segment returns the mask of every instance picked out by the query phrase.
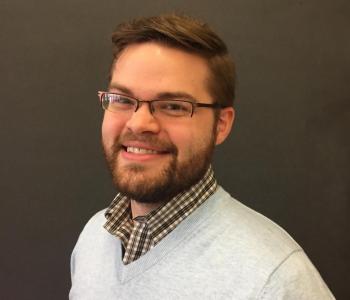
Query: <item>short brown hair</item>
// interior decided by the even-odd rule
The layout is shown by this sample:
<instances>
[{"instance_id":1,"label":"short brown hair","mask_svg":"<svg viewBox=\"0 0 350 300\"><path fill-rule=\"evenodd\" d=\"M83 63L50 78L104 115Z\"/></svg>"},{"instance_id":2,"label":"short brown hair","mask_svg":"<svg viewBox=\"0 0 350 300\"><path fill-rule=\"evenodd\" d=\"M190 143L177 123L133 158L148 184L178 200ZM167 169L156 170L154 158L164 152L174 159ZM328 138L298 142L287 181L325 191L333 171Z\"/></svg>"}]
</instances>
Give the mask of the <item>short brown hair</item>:
<instances>
[{"instance_id":1,"label":"short brown hair","mask_svg":"<svg viewBox=\"0 0 350 300\"><path fill-rule=\"evenodd\" d=\"M202 56L207 61L211 75L208 81L208 89L215 102L217 102L226 107L232 106L235 96L235 69L234 64L229 56L227 48L225 44L215 32L205 23L199 20L185 15L173 14L165 14L157 16L141 18L120 24L112 34L113 50L113 60L112 69L114 63L125 48L133 44L148 42L157 42L195 54Z\"/></svg>"}]
</instances>

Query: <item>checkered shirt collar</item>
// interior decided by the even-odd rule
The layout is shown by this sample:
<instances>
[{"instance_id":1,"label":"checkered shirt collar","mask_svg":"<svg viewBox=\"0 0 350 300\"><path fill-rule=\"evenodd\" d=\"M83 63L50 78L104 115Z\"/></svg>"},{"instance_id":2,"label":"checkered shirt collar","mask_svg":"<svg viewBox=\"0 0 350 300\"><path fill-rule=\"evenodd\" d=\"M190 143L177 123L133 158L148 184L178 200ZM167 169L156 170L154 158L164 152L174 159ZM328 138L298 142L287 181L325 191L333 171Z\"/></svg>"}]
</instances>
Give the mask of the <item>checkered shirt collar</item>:
<instances>
[{"instance_id":1,"label":"checkered shirt collar","mask_svg":"<svg viewBox=\"0 0 350 300\"><path fill-rule=\"evenodd\" d=\"M187 190L179 194L162 206L143 217L138 217L133 220L131 218L130 199L119 192L105 213L106 221L104 227L107 231L121 240L125 251L123 258L123 263L127 264L137 259L151 249L173 230L188 216L215 192L217 185L213 172L211 165L203 178L196 184Z\"/></svg>"}]
</instances>

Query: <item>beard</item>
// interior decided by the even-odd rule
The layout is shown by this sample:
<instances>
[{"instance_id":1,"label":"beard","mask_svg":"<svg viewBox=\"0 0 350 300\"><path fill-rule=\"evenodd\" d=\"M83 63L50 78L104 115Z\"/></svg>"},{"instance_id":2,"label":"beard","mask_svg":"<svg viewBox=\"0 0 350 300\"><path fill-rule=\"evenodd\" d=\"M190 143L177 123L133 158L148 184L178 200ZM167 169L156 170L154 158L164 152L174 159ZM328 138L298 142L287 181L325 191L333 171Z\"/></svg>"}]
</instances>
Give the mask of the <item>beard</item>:
<instances>
[{"instance_id":1,"label":"beard","mask_svg":"<svg viewBox=\"0 0 350 300\"><path fill-rule=\"evenodd\" d=\"M107 149L106 145L102 142L104 152L106 161L112 176L113 182L119 192L133 200L143 203L165 203L180 193L188 189L202 178L209 167L215 146L215 136L214 134L208 143L202 146L195 151L189 148L185 161L178 161L178 150L176 146L169 141L160 141L153 133L146 133L138 135L131 133L127 133L115 141L111 149ZM168 162L162 162L161 166L156 167L160 169L154 174L147 174L148 167L138 163L131 163L122 166L118 160L119 155L121 151L125 151L122 145L127 141L135 141L146 142L161 149L165 149L168 157Z\"/></svg>"}]
</instances>

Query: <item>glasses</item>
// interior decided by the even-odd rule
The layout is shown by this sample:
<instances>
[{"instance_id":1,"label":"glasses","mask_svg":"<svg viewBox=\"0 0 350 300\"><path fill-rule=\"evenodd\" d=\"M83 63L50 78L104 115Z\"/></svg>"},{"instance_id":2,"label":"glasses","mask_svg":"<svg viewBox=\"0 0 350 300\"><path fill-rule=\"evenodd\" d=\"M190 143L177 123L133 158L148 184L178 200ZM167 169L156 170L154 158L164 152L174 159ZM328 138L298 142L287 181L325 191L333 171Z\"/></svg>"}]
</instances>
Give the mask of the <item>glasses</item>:
<instances>
[{"instance_id":1,"label":"glasses","mask_svg":"<svg viewBox=\"0 0 350 300\"><path fill-rule=\"evenodd\" d=\"M200 103L194 102L187 100L176 99L172 100L158 100L142 101L132 97L116 93L104 92L99 91L98 94L102 108L111 112L121 114L130 114L137 111L141 105L141 103L148 103L150 111L152 115L156 115L162 117L192 117L194 112L197 107L212 108L223 108L223 106L218 103L209 104L205 103Z\"/></svg>"}]
</instances>

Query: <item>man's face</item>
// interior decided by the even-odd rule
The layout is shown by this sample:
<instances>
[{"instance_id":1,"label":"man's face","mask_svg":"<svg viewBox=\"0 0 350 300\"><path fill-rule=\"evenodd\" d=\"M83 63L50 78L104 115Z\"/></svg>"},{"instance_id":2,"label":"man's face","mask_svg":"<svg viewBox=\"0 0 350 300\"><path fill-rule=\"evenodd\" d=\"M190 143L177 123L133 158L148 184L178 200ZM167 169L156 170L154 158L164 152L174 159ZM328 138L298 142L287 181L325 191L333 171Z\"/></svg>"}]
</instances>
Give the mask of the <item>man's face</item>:
<instances>
[{"instance_id":1,"label":"man's face","mask_svg":"<svg viewBox=\"0 0 350 300\"><path fill-rule=\"evenodd\" d=\"M195 183L203 176L211 160L213 150L216 143L216 127L213 109L197 108L192 117L176 117L165 120L159 120L150 113L149 106L143 103L137 111L128 116L122 114L105 111L102 127L102 141L107 161L111 170L114 182L119 191L124 193L136 201L149 203L164 202ZM212 99L207 90L208 67L204 59L196 55L155 43L143 43L129 46L121 53L112 70L110 86L110 92L115 92L134 97L146 101L157 99L167 94L186 94L199 102L212 103Z\"/></svg>"}]
</instances>

